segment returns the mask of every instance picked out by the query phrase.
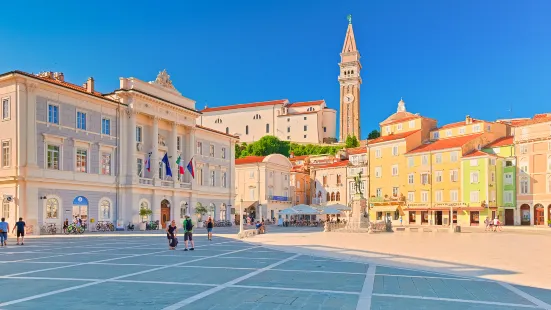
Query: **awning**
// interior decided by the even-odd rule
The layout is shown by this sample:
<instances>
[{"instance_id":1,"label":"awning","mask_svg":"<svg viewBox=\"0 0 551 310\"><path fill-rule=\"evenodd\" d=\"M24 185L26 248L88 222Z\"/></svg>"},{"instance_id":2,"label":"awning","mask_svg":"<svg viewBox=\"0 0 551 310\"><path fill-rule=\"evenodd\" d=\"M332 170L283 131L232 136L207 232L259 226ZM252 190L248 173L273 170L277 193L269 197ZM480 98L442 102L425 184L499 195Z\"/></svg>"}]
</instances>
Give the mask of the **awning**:
<instances>
[{"instance_id":1,"label":"awning","mask_svg":"<svg viewBox=\"0 0 551 310\"><path fill-rule=\"evenodd\" d=\"M406 215L405 214L401 206L399 205L395 205L393 206L376 206L372 207L372 211L377 212L394 212L398 210L400 215L402 216Z\"/></svg>"}]
</instances>

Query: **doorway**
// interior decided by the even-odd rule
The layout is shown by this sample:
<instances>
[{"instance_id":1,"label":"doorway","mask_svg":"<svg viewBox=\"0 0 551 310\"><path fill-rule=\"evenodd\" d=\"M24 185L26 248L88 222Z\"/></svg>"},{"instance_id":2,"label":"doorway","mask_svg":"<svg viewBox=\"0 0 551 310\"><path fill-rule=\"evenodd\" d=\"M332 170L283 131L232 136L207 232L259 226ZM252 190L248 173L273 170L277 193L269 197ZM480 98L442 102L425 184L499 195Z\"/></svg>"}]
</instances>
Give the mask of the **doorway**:
<instances>
[{"instance_id":1,"label":"doorway","mask_svg":"<svg viewBox=\"0 0 551 310\"><path fill-rule=\"evenodd\" d=\"M161 203L161 224L162 228L166 228L167 226L167 222L171 221L170 220L170 204L168 200L164 199Z\"/></svg>"},{"instance_id":2,"label":"doorway","mask_svg":"<svg viewBox=\"0 0 551 310\"><path fill-rule=\"evenodd\" d=\"M442 220L443 218L442 211L435 211L435 225L442 225Z\"/></svg>"},{"instance_id":3,"label":"doorway","mask_svg":"<svg viewBox=\"0 0 551 310\"><path fill-rule=\"evenodd\" d=\"M521 225L530 225L530 206L526 204L523 204L520 209L521 215Z\"/></svg>"},{"instance_id":4,"label":"doorway","mask_svg":"<svg viewBox=\"0 0 551 310\"><path fill-rule=\"evenodd\" d=\"M512 209L505 209L505 225L514 225L514 210Z\"/></svg>"},{"instance_id":5,"label":"doorway","mask_svg":"<svg viewBox=\"0 0 551 310\"><path fill-rule=\"evenodd\" d=\"M535 214L534 221L534 225L545 225L544 220L544 209L542 205L541 204L537 204L534 208L534 216Z\"/></svg>"},{"instance_id":6,"label":"doorway","mask_svg":"<svg viewBox=\"0 0 551 310\"><path fill-rule=\"evenodd\" d=\"M77 221L81 220L86 229L88 225L88 201L86 197L81 196L77 196L73 201L72 216L72 221Z\"/></svg>"}]
</instances>

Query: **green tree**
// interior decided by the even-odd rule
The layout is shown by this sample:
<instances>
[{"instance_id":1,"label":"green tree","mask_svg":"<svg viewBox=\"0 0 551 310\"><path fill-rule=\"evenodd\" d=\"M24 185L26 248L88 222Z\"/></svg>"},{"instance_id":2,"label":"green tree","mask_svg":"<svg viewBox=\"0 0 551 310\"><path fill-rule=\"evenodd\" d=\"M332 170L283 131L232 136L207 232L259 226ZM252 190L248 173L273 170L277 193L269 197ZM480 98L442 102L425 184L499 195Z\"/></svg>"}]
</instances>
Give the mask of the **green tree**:
<instances>
[{"instance_id":1,"label":"green tree","mask_svg":"<svg viewBox=\"0 0 551 310\"><path fill-rule=\"evenodd\" d=\"M379 131L375 129L376 130L371 131L368 135L368 139L374 139L380 137L380 133Z\"/></svg>"},{"instance_id":2,"label":"green tree","mask_svg":"<svg viewBox=\"0 0 551 310\"><path fill-rule=\"evenodd\" d=\"M352 148L357 147L359 146L359 142L356 136L349 136L351 135L347 136L345 143L346 148Z\"/></svg>"}]
</instances>

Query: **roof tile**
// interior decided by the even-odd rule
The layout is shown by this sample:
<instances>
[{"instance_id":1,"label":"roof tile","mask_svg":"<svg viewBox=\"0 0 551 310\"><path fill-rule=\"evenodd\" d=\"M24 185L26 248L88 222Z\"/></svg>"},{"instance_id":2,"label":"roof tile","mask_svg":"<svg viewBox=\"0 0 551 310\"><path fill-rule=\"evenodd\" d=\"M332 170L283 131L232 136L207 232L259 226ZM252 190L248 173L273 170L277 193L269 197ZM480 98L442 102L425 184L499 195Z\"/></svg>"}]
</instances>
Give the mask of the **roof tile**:
<instances>
[{"instance_id":1,"label":"roof tile","mask_svg":"<svg viewBox=\"0 0 551 310\"><path fill-rule=\"evenodd\" d=\"M502 146L512 145L514 140L514 136L509 136L511 137L506 137L500 138L492 142L484 147L485 148L499 147Z\"/></svg>"},{"instance_id":2,"label":"roof tile","mask_svg":"<svg viewBox=\"0 0 551 310\"><path fill-rule=\"evenodd\" d=\"M411 135L420 131L421 130L413 130L415 131L410 131L402 133L388 135L386 136L381 136L378 138L370 140L367 141L368 145L370 145L383 142L391 141L405 138Z\"/></svg>"},{"instance_id":3,"label":"roof tile","mask_svg":"<svg viewBox=\"0 0 551 310\"><path fill-rule=\"evenodd\" d=\"M316 101L298 102L292 103L288 106L289 108L304 107L318 105L324 104L323 103L326 101L322 100L314 100Z\"/></svg>"},{"instance_id":4,"label":"roof tile","mask_svg":"<svg viewBox=\"0 0 551 310\"><path fill-rule=\"evenodd\" d=\"M478 134L467 135L463 136L437 140L429 144L425 144L418 147L414 149L407 153L408 154L420 153L425 152L432 151L441 150L460 147L464 145L470 141L483 135L483 133L476 133Z\"/></svg>"},{"instance_id":5,"label":"roof tile","mask_svg":"<svg viewBox=\"0 0 551 310\"><path fill-rule=\"evenodd\" d=\"M289 101L286 99L279 99L281 100L276 100L260 102L249 103L241 104L237 104L233 105L216 107L208 108L203 109L201 112L205 113L210 112L241 109L258 107L267 106L269 106L283 104L287 103Z\"/></svg>"},{"instance_id":6,"label":"roof tile","mask_svg":"<svg viewBox=\"0 0 551 310\"><path fill-rule=\"evenodd\" d=\"M235 160L235 165L249 164L254 163L258 163L262 162L265 158L267 156L246 156L248 157L239 158Z\"/></svg>"}]
</instances>

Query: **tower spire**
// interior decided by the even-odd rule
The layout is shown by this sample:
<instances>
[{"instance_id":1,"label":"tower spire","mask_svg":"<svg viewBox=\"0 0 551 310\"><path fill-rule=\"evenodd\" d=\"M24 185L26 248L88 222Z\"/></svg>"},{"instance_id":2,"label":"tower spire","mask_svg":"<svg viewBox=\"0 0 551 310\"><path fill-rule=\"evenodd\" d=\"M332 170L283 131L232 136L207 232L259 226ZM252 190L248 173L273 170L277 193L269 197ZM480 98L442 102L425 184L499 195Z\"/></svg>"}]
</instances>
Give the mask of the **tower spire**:
<instances>
[{"instance_id":1,"label":"tower spire","mask_svg":"<svg viewBox=\"0 0 551 310\"><path fill-rule=\"evenodd\" d=\"M342 51L342 53L350 53L357 52L356 42L355 39L352 24L352 16L350 15L349 14L347 18L349 23L348 26Z\"/></svg>"}]
</instances>

